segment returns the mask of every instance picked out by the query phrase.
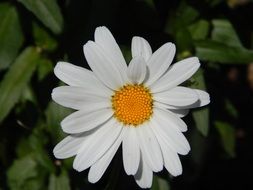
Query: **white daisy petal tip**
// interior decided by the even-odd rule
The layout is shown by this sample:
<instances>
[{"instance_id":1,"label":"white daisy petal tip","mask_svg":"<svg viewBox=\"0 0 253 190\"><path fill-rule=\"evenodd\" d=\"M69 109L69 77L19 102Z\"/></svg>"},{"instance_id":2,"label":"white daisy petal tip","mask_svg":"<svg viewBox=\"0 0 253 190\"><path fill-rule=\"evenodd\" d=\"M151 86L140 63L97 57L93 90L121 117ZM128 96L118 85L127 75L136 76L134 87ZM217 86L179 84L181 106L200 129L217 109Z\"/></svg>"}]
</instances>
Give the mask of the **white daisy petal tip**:
<instances>
[{"instance_id":1,"label":"white daisy petal tip","mask_svg":"<svg viewBox=\"0 0 253 190\"><path fill-rule=\"evenodd\" d=\"M75 164L75 161L73 164L73 169L74 169L78 172L82 172L84 170L82 169L78 166Z\"/></svg>"},{"instance_id":2,"label":"white daisy petal tip","mask_svg":"<svg viewBox=\"0 0 253 190\"><path fill-rule=\"evenodd\" d=\"M120 57L121 52L116 50L120 48L110 45L110 44L105 47L104 47L97 43L92 41L88 41L83 47L84 54L87 61L90 67L99 81L109 88L113 90L115 90L119 88L124 85L127 80L126 74L126 70L127 68L122 55L122 60ZM108 52L108 48L106 49L107 46L112 48L117 52L117 56L113 56ZM111 39L108 43L112 43Z\"/></svg>"},{"instance_id":3,"label":"white daisy petal tip","mask_svg":"<svg viewBox=\"0 0 253 190\"><path fill-rule=\"evenodd\" d=\"M88 180L92 183L96 183L103 175L110 163L113 158L119 147L122 142L126 129L127 128L123 128L121 133L114 143L113 144L105 154L97 161L91 166L88 175Z\"/></svg>"},{"instance_id":4,"label":"white daisy petal tip","mask_svg":"<svg viewBox=\"0 0 253 190\"><path fill-rule=\"evenodd\" d=\"M96 26L95 33L96 36L97 32L99 32L103 31L111 33L107 27L105 26L98 26L97 28Z\"/></svg>"},{"instance_id":5,"label":"white daisy petal tip","mask_svg":"<svg viewBox=\"0 0 253 190\"><path fill-rule=\"evenodd\" d=\"M180 176L181 174L182 176L183 170L175 171L173 171L168 169L167 171L169 172L171 176L176 177Z\"/></svg>"},{"instance_id":6,"label":"white daisy petal tip","mask_svg":"<svg viewBox=\"0 0 253 190\"><path fill-rule=\"evenodd\" d=\"M146 85L149 86L151 85L164 75L164 73L166 73L170 66L173 60L175 55L176 49L174 44L170 42L163 44L159 49L158 49L154 52L150 58L147 63L149 70L149 77L147 80Z\"/></svg>"},{"instance_id":7,"label":"white daisy petal tip","mask_svg":"<svg viewBox=\"0 0 253 190\"><path fill-rule=\"evenodd\" d=\"M171 106L176 106L180 107L181 106L185 106L193 104L199 100L199 96L197 92L194 90L189 88L178 86L168 91L166 91L154 94L154 99L159 102L165 104L167 104Z\"/></svg>"},{"instance_id":8,"label":"white daisy petal tip","mask_svg":"<svg viewBox=\"0 0 253 190\"><path fill-rule=\"evenodd\" d=\"M153 171L152 171L144 160L144 158L141 158L141 161L137 172L134 176L135 179L137 184L142 188L151 188L153 179Z\"/></svg>"},{"instance_id":9,"label":"white daisy petal tip","mask_svg":"<svg viewBox=\"0 0 253 190\"><path fill-rule=\"evenodd\" d=\"M58 147L54 147L53 151L53 155L58 159L61 159L61 157L58 152Z\"/></svg>"},{"instance_id":10,"label":"white daisy petal tip","mask_svg":"<svg viewBox=\"0 0 253 190\"><path fill-rule=\"evenodd\" d=\"M70 135L66 137L54 147L53 152L54 156L59 159L64 159L69 158L76 155L78 151L82 144L86 139L88 134L84 135L84 134L82 135Z\"/></svg>"},{"instance_id":11,"label":"white daisy petal tip","mask_svg":"<svg viewBox=\"0 0 253 190\"><path fill-rule=\"evenodd\" d=\"M55 76L61 80L62 80L63 77L64 79L64 74L68 68L69 67L70 67L72 66L77 67L73 65L69 63L62 61L58 61L54 68L54 70L53 70L55 75L57 75Z\"/></svg>"},{"instance_id":12,"label":"white daisy petal tip","mask_svg":"<svg viewBox=\"0 0 253 190\"><path fill-rule=\"evenodd\" d=\"M104 109L99 109L95 111L91 109L89 110L80 110L73 113L68 116L62 120L61 125L62 129L65 133L72 134L76 134L86 132L96 128L108 122L113 113L108 109L106 108L102 108ZM85 122L85 126L84 124Z\"/></svg>"},{"instance_id":13,"label":"white daisy petal tip","mask_svg":"<svg viewBox=\"0 0 253 190\"><path fill-rule=\"evenodd\" d=\"M64 62L60 61L58 62L57 63L54 68L54 73L57 77L58 74L58 71L61 70L61 66L64 65Z\"/></svg>"},{"instance_id":14,"label":"white daisy petal tip","mask_svg":"<svg viewBox=\"0 0 253 190\"><path fill-rule=\"evenodd\" d=\"M57 102L55 103L59 104L58 99L57 88L60 88L58 87L57 87L53 89L52 88L51 96L54 102Z\"/></svg>"},{"instance_id":15,"label":"white daisy petal tip","mask_svg":"<svg viewBox=\"0 0 253 190\"><path fill-rule=\"evenodd\" d=\"M188 79L199 69L200 65L199 59L196 57L191 57L182 60L172 65L164 75L158 79L153 83L151 83L149 87L150 87L154 94L155 93L171 90L170 89L174 88L182 83Z\"/></svg>"},{"instance_id":16,"label":"white daisy petal tip","mask_svg":"<svg viewBox=\"0 0 253 190\"><path fill-rule=\"evenodd\" d=\"M199 97L198 102L199 100L198 104L199 102L199 107L205 106L209 104L210 102L210 97L209 93L206 93L208 92L202 90L194 89L197 94L198 94L198 99Z\"/></svg>"},{"instance_id":17,"label":"white daisy petal tip","mask_svg":"<svg viewBox=\"0 0 253 190\"><path fill-rule=\"evenodd\" d=\"M138 169L140 162L140 149L135 129L130 126L129 125L126 131L126 134L123 140L122 144L122 148L123 164L125 171L127 175L135 175Z\"/></svg>"},{"instance_id":18,"label":"white daisy petal tip","mask_svg":"<svg viewBox=\"0 0 253 190\"><path fill-rule=\"evenodd\" d=\"M152 51L151 47L148 42L148 41L143 38L138 36L134 36L132 39L131 50L133 59L135 57L136 57L140 56L144 58L145 62L147 62L151 56L152 55Z\"/></svg>"}]
</instances>

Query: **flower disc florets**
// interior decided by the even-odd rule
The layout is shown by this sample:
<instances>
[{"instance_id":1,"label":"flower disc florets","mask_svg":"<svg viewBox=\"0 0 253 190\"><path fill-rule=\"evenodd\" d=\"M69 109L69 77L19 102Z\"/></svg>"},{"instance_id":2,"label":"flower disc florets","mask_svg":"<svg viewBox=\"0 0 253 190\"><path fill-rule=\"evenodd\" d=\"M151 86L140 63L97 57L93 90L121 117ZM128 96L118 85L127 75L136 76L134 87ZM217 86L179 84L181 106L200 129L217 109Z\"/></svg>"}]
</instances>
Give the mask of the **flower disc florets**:
<instances>
[{"instance_id":1,"label":"flower disc florets","mask_svg":"<svg viewBox=\"0 0 253 190\"><path fill-rule=\"evenodd\" d=\"M111 102L112 100L112 107L114 111L114 114L115 118L126 125L130 125L137 126L141 124L147 120L152 116L153 110L153 101L152 96L149 89L145 87L142 85L125 85L117 91L115 91L115 93L112 97Z\"/></svg>"}]
</instances>

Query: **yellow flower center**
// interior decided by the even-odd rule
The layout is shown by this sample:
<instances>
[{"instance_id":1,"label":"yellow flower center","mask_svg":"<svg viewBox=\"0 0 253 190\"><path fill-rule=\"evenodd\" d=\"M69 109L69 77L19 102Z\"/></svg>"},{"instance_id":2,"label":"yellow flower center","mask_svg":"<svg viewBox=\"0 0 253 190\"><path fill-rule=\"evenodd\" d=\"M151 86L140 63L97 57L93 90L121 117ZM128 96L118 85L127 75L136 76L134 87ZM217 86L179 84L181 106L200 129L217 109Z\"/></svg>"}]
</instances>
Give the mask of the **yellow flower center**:
<instances>
[{"instance_id":1,"label":"yellow flower center","mask_svg":"<svg viewBox=\"0 0 253 190\"><path fill-rule=\"evenodd\" d=\"M153 112L153 101L152 96L149 89L145 87L142 85L125 85L117 91L116 90L111 100L112 102L112 107L114 111L114 117L119 121L125 124L126 125L131 125L136 126L143 123L151 117Z\"/></svg>"}]
</instances>

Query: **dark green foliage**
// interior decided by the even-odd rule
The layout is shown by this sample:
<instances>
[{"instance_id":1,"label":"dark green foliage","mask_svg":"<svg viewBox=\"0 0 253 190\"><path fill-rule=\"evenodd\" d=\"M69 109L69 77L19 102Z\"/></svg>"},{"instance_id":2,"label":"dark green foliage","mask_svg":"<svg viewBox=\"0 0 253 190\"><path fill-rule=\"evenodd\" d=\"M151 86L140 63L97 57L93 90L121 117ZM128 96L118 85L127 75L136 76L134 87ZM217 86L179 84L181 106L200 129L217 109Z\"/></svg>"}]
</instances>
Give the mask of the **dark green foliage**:
<instances>
[{"instance_id":1,"label":"dark green foliage","mask_svg":"<svg viewBox=\"0 0 253 190\"><path fill-rule=\"evenodd\" d=\"M21 28L21 26L17 11L15 7L7 3L3 3L1 4L0 5L0 54L0 70L7 68L15 58L24 40L23 34Z\"/></svg>"},{"instance_id":2,"label":"dark green foliage","mask_svg":"<svg viewBox=\"0 0 253 190\"><path fill-rule=\"evenodd\" d=\"M6 0L0 2L0 189L21 190L58 190L83 189L87 190L104 189L138 189L133 177L128 177L123 170L120 149L103 177L95 186L87 182L87 171L79 173L72 169L72 159L58 160L54 157L52 151L54 146L66 136L62 131L60 124L61 120L73 111L58 105L51 100L51 91L60 84L53 73L54 66L58 61L63 60L88 68L83 55L82 46L89 40L93 40L93 33L96 26L106 25L113 33L122 50L128 63L131 59L130 43L132 36L142 36L148 40L152 46L153 52L161 45L171 40L177 47L176 61L192 56L198 56L201 62L201 68L185 85L210 92L211 100L210 106L192 110L185 119L189 129L185 134L192 148L189 156L182 159L184 173L181 177L173 178L164 170L154 175L152 190L193 189L197 186L203 189L215 189L207 186L203 182L210 181L214 184L220 184L215 182L216 170L209 179L203 177L211 167L221 169L215 163L237 158L237 130L247 126L252 126L252 118L245 121L247 109L244 113L242 107L246 105L248 110L252 110L252 90L244 91L247 85L245 76L241 76L242 88L232 88L239 84L234 82L230 87L226 82L227 78L226 71L233 66L244 71L248 64L253 61L253 51L249 48L253 41L253 27L248 22L252 22L252 2L246 5L232 4L230 0L206 0L202 1L184 0L178 1L156 0L110 0L106 1L94 0ZM244 11L238 13L241 7ZM251 99L250 104L245 99Z\"/></svg>"}]
</instances>

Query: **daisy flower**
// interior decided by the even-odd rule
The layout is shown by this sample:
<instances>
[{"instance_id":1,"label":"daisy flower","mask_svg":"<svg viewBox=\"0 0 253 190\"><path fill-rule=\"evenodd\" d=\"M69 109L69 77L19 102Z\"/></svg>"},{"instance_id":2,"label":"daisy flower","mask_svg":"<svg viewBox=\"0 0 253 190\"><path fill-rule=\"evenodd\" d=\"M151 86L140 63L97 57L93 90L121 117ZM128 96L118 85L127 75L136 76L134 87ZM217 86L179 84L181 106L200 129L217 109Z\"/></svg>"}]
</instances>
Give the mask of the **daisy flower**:
<instances>
[{"instance_id":1,"label":"daisy flower","mask_svg":"<svg viewBox=\"0 0 253 190\"><path fill-rule=\"evenodd\" d=\"M92 71L64 62L57 63L54 70L55 75L69 86L61 86L53 89L52 99L60 105L77 110L77 111L66 117L61 123L62 130L69 135L58 144L53 151L56 158L63 159L75 156L73 168L80 172L89 168L88 180L93 184L101 178L114 156L118 148L122 144L122 154L124 168L127 175L133 175L138 185L143 188L148 188L152 186L153 172L160 172L164 166L173 177L182 174L182 166L178 155L186 155L190 150L189 144L182 132L187 131L187 126L181 118L187 114L189 109L206 105L210 102L208 93L200 90L187 88L179 85L191 77L198 69L200 65L197 57L188 58L171 65L176 49L174 43L166 43L153 53L149 44L146 40L140 37L133 37L131 46L132 58L128 66L120 49L110 31L105 27L98 27L95 31L95 40L87 42L83 47L85 57Z\"/></svg>"}]
</instances>

